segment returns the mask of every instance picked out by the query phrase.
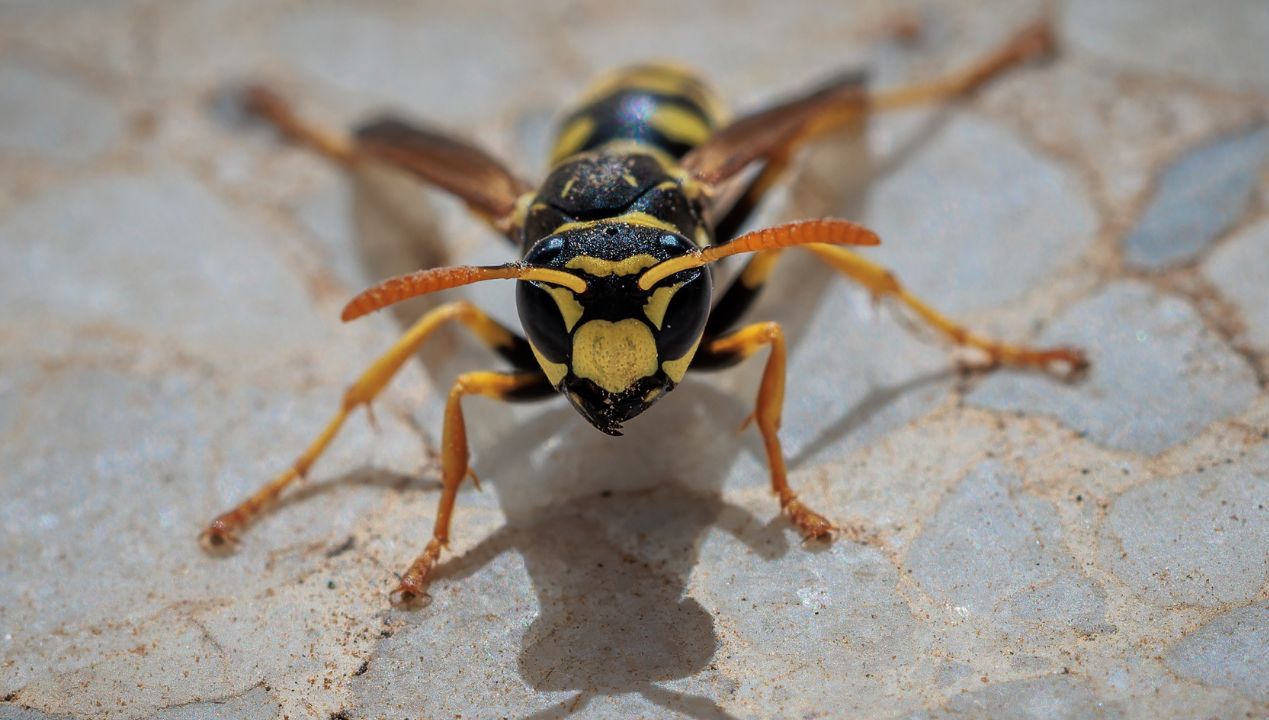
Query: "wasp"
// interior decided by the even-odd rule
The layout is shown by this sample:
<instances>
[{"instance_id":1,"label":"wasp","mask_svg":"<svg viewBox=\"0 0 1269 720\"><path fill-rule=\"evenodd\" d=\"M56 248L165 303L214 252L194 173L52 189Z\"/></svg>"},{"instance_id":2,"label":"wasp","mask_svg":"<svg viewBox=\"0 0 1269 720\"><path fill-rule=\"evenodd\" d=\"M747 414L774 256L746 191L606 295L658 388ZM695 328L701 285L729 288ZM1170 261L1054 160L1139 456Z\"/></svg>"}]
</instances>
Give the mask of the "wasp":
<instances>
[{"instance_id":1,"label":"wasp","mask_svg":"<svg viewBox=\"0 0 1269 720\"><path fill-rule=\"evenodd\" d=\"M239 505L216 518L201 535L206 548L231 547L241 529L313 466L353 410L366 406L441 325L459 322L502 358L510 369L461 373L447 395L441 445L441 493L431 540L402 576L391 600L398 605L425 597L429 578L450 538L450 522L459 486L471 474L462 400L472 394L505 401L528 401L560 394L597 430L613 435L678 385L688 372L726 368L768 349L752 419L763 439L772 489L785 516L807 538L829 538L837 527L805 504L789 485L779 435L785 386L786 346L781 327L772 321L738 325L785 248L802 247L879 298L891 298L952 343L977 349L991 364L1073 372L1087 366L1083 352L1072 348L1037 349L988 339L957 324L906 289L892 273L846 247L878 245L879 236L863 226L842 219L813 219L738 233L767 190L785 174L795 154L813 140L872 113L966 96L1012 67L1052 54L1056 42L1047 22L1028 26L975 64L941 79L886 91L869 91L861 73L845 74L794 98L723 124L721 102L700 78L678 65L653 63L621 69L600 80L559 126L546 179L534 188L489 154L464 140L390 116L374 119L345 134L307 122L275 92L255 85L245 93L247 106L291 140L346 166L381 162L459 198L519 250L519 259L502 265L431 268L386 280L351 299L341 317L347 322L411 297L493 279L516 279L516 302L523 333L504 326L467 301L443 304L426 313L348 388L334 417L289 468ZM741 253L751 257L727 287L714 288L711 264Z\"/></svg>"}]
</instances>

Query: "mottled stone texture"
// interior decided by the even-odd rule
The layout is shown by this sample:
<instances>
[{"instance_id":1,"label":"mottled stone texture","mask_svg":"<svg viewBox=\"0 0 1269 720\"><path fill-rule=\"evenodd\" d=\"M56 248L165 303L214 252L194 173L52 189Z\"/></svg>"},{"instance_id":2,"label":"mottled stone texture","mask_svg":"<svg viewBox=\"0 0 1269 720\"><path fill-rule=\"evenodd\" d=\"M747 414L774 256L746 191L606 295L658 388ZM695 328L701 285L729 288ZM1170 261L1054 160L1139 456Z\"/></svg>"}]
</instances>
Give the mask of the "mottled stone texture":
<instances>
[{"instance_id":1,"label":"mottled stone texture","mask_svg":"<svg viewBox=\"0 0 1269 720\"><path fill-rule=\"evenodd\" d=\"M438 494L436 458L444 394L456 373L499 363L460 332L443 331L377 402L373 426L358 412L303 486L250 529L236 555L210 558L194 542L203 523L285 466L336 406L341 390L427 303L342 326L337 311L352 292L386 275L444 262L502 263L509 250L456 202L380 170L346 174L288 147L235 112L226 89L252 76L269 78L335 126L392 106L484 143L529 177L539 177L553 117L592 75L617 63L668 55L698 65L736 105L749 108L862 62L882 86L956 67L1040 12L1042 2L682 3L338 3L0 0L0 530L0 718L310 718L563 717L1244 718L1269 716L1269 394L1269 258L1266 4L1072 0L1055 8L1065 53L1053 62L1018 72L951 109L899 113L814 147L761 210L759 222L836 214L874 225L885 245L869 252L936 306L995 336L1086 347L1094 366L1075 382L1015 371L960 373L960 356L802 253L789 252L750 316L784 323L791 346L783 433L793 483L805 501L848 529L833 545L804 544L776 510L757 433L738 430L751 409L762 360L690 380L615 439L597 433L561 401L507 407L476 398L466 404L479 489L460 491L451 544L425 609L390 609L386 593L428 536ZM460 293L514 324L511 287L493 283ZM900 9L926 30L908 43L888 39Z\"/></svg>"}]
</instances>

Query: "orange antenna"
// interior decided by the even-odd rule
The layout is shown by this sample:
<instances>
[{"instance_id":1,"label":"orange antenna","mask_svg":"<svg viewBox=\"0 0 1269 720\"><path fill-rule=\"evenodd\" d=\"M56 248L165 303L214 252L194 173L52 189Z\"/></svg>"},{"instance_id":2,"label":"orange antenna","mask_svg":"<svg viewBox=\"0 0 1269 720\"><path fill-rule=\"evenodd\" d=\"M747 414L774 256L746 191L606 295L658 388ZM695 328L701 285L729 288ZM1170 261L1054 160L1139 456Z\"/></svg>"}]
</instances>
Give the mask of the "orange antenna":
<instances>
[{"instance_id":1,"label":"orange antenna","mask_svg":"<svg viewBox=\"0 0 1269 720\"><path fill-rule=\"evenodd\" d=\"M732 255L810 244L875 246L880 244L880 239L874 232L863 226L849 221L837 219L819 219L787 223L746 233L723 245L709 247L663 261L645 271L638 281L638 286L643 290L649 290L658 282L680 271L702 266Z\"/></svg>"},{"instance_id":2,"label":"orange antenna","mask_svg":"<svg viewBox=\"0 0 1269 720\"><path fill-rule=\"evenodd\" d=\"M358 294L343 309L341 319L346 322L410 298L438 291L493 279L512 279L544 282L565 287L576 293L583 293L588 286L582 278L567 272L515 263L498 266L461 266L427 269L389 279Z\"/></svg>"}]
</instances>

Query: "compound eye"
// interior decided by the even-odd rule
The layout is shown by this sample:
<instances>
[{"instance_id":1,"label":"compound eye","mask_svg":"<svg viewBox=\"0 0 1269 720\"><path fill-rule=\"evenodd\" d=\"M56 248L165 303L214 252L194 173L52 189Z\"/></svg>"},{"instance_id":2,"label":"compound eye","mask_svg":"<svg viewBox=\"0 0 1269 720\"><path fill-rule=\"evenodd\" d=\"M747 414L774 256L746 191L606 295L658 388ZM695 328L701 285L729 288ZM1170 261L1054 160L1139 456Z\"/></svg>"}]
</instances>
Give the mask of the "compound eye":
<instances>
[{"instance_id":1,"label":"compound eye","mask_svg":"<svg viewBox=\"0 0 1269 720\"><path fill-rule=\"evenodd\" d=\"M561 237L549 237L537 243L526 255L524 259L528 264L540 267L553 267L559 265L558 261L565 247L565 240Z\"/></svg>"},{"instance_id":2,"label":"compound eye","mask_svg":"<svg viewBox=\"0 0 1269 720\"><path fill-rule=\"evenodd\" d=\"M571 291L566 288L531 282L518 282L517 287L517 307L522 326L533 345L548 359L554 362L567 363L570 347L570 333L580 316L581 308ZM569 316L564 313L567 308Z\"/></svg>"},{"instance_id":3,"label":"compound eye","mask_svg":"<svg viewBox=\"0 0 1269 720\"><path fill-rule=\"evenodd\" d=\"M675 291L669 301L657 336L658 354L664 360L671 360L683 357L699 339L709 315L712 292L712 280L707 268L693 270L693 276ZM665 280L660 287L674 287L672 280Z\"/></svg>"}]
</instances>

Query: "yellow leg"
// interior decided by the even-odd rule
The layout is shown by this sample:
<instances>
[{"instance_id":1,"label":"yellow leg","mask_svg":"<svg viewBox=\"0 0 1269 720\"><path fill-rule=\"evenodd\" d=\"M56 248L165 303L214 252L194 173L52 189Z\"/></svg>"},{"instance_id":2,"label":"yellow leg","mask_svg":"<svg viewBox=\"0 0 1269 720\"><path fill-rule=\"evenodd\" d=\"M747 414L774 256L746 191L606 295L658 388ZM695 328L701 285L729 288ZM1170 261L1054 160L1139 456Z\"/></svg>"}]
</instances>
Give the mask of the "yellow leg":
<instances>
[{"instance_id":1,"label":"yellow leg","mask_svg":"<svg viewBox=\"0 0 1269 720\"><path fill-rule=\"evenodd\" d=\"M504 347L516 340L513 335L470 303L457 302L438 307L424 315L383 355L374 362L346 391L340 408L325 428L290 467L239 505L217 517L203 532L200 539L206 549L216 549L232 544L238 533L288 486L305 475L331 442L352 410L362 405L367 406L406 362L438 327L449 320L457 320L471 329L484 341L494 347Z\"/></svg>"},{"instance_id":2,"label":"yellow leg","mask_svg":"<svg viewBox=\"0 0 1269 720\"><path fill-rule=\"evenodd\" d=\"M771 350L760 384L753 417L763 438L771 475L772 490L777 496L783 511L808 539L828 536L837 528L825 518L803 504L788 484L786 466L778 433L780 427L784 395L787 353L783 332L779 324L774 322L763 322L750 325L708 343L702 354L703 359L745 358L764 346L770 346Z\"/></svg>"},{"instance_id":3,"label":"yellow leg","mask_svg":"<svg viewBox=\"0 0 1269 720\"><path fill-rule=\"evenodd\" d=\"M432 538L406 571L391 598L393 604L407 604L426 596L428 578L442 551L448 545L450 523L457 492L464 478L470 474L468 445L461 401L465 395L479 395L504 400L509 394L543 380L541 374L528 372L513 374L494 372L473 372L461 375L451 389L446 406L442 442L442 493L438 506Z\"/></svg>"},{"instance_id":4,"label":"yellow leg","mask_svg":"<svg viewBox=\"0 0 1269 720\"><path fill-rule=\"evenodd\" d=\"M795 147L834 131L851 122L858 122L861 112L873 113L895 110L961 98L970 94L1009 71L1028 62L1054 54L1057 48L1057 41L1050 22L1046 19L1025 27L1003 45L970 66L931 81L868 93L860 103L827 110L809 123L784 151L786 156Z\"/></svg>"},{"instance_id":5,"label":"yellow leg","mask_svg":"<svg viewBox=\"0 0 1269 720\"><path fill-rule=\"evenodd\" d=\"M1057 50L1057 41L1050 22L1046 19L1024 28L1005 44L973 65L958 72L933 81L876 93L869 97L869 106L874 110L891 110L940 101L965 95L972 92L1008 70L1031 60L1051 55Z\"/></svg>"},{"instance_id":6,"label":"yellow leg","mask_svg":"<svg viewBox=\"0 0 1269 720\"><path fill-rule=\"evenodd\" d=\"M1081 350L1073 348L1035 348L996 341L976 334L951 320L908 291L889 270L843 248L824 245L805 246L834 268L864 286L876 297L893 297L906 306L930 326L956 344L976 348L986 353L991 363L1016 366L1050 369L1058 365L1064 365L1068 373L1075 373L1087 367L1087 358Z\"/></svg>"}]
</instances>

